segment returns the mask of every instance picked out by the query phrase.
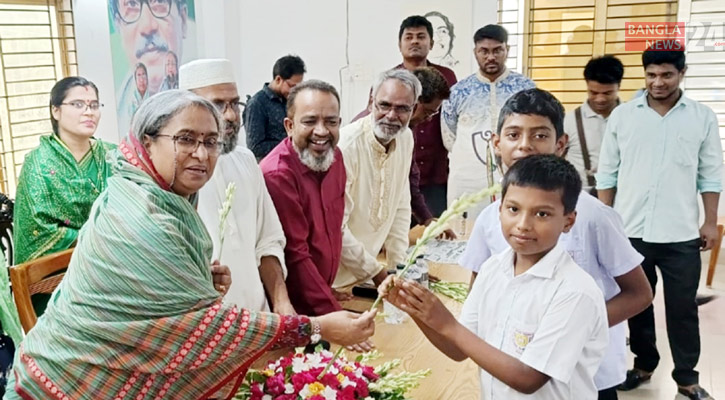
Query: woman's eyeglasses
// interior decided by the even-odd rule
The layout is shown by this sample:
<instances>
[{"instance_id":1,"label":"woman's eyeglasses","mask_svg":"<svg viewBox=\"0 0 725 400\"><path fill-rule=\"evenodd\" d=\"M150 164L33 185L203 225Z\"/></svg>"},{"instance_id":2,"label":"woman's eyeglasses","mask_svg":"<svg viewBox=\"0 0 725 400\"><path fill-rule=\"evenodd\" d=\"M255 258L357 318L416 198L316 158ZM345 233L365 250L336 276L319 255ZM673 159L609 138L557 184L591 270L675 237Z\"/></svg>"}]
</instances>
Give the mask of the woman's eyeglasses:
<instances>
[{"instance_id":1,"label":"woman's eyeglasses","mask_svg":"<svg viewBox=\"0 0 725 400\"><path fill-rule=\"evenodd\" d=\"M99 110L104 105L96 101L92 101L88 102L80 100L73 100L75 101L65 102L61 103L61 105L66 105L71 106L76 109L84 111L88 108L93 111Z\"/></svg>"},{"instance_id":2,"label":"woman's eyeglasses","mask_svg":"<svg viewBox=\"0 0 725 400\"><path fill-rule=\"evenodd\" d=\"M181 135L177 136L158 134L157 137L167 137L174 141L178 151L187 154L193 154L198 149L199 145L203 145L209 155L215 156L219 154L223 146L223 142L217 137L211 137L203 140L199 140L195 137L188 135Z\"/></svg>"}]
</instances>

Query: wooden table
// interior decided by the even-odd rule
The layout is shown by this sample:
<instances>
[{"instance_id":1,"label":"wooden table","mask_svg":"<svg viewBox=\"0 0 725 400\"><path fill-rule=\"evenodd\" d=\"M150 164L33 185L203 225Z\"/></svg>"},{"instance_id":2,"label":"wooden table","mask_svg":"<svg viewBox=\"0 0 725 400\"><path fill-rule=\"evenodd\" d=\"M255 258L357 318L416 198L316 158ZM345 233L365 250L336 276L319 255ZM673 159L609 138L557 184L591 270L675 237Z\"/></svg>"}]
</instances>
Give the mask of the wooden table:
<instances>
[{"instance_id":1,"label":"wooden table","mask_svg":"<svg viewBox=\"0 0 725 400\"><path fill-rule=\"evenodd\" d=\"M412 321L408 317L403 324L392 325L385 323L383 318L379 316L376 320L376 331L372 339L382 357L370 363L376 366L393 359L401 359L401 365L397 370L415 371L430 368L432 373L420 382L420 386L408 393L407 398L418 400L480 400L478 368L471 360L455 362L436 349ZM471 273L458 265L430 263L430 273L445 281L454 282L469 282ZM253 364L252 368L262 369L268 362L289 354L290 348L268 352ZM357 297L342 304L345 309L363 312L371 307L373 300ZM456 315L460 313L462 305L447 297L439 295L445 305ZM349 359L356 357L357 353L345 351ZM333 345L331 350L335 352L339 346ZM382 301L378 308L382 313Z\"/></svg>"},{"instance_id":2,"label":"wooden table","mask_svg":"<svg viewBox=\"0 0 725 400\"><path fill-rule=\"evenodd\" d=\"M420 382L420 386L408 393L407 398L418 400L480 400L480 391L478 366L469 359L462 362L455 362L447 357L431 344L413 321L409 317L401 324L393 325L385 323L383 318L379 316L376 320L376 330L372 339L382 357L370 363L375 366L394 359L403 361L397 370L415 371L431 368L431 374ZM455 264L445 264L429 263L429 273L444 281L453 282L470 282L471 272ZM370 308L374 300L356 297L341 304L345 309L362 312ZM253 368L263 368L268 361L274 360L289 353L289 349L269 352L253 364ZM442 301L453 314L459 316L462 304L439 294ZM419 238L425 227L418 226L411 229L409 237L411 246ZM460 239L467 240L475 222L470 219L467 222L467 233ZM348 358L354 358L358 354L346 351ZM379 254L379 261L384 262L384 257ZM332 352L336 351L339 346L333 345ZM379 312L383 311L382 301L379 306Z\"/></svg>"},{"instance_id":3,"label":"wooden table","mask_svg":"<svg viewBox=\"0 0 725 400\"><path fill-rule=\"evenodd\" d=\"M415 371L430 368L432 373L421 381L420 386L409 393L408 398L419 400L475 400L480 399L478 368L470 359L459 363L450 359L433 346L410 318L400 325L391 325L384 322L383 318L377 318L376 323L376 330L373 340L382 357L371 364L377 365L393 359L402 359L400 369ZM430 263L430 273L445 281L454 282L469 282L471 272L456 265ZM347 309L362 311L368 309L372 304L372 300L357 298L342 304ZM456 315L460 313L462 305L447 297L439 295L445 305ZM382 304L378 307L382 312Z\"/></svg>"}]
</instances>

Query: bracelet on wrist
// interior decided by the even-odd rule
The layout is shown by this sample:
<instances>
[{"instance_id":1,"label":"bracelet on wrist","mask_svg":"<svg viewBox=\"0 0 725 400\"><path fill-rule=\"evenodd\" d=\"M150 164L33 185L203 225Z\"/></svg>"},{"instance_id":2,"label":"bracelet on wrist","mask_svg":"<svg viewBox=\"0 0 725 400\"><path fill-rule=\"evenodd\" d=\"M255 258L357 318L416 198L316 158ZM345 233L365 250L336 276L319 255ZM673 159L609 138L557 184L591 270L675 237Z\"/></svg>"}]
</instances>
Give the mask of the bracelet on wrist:
<instances>
[{"instance_id":1,"label":"bracelet on wrist","mask_svg":"<svg viewBox=\"0 0 725 400\"><path fill-rule=\"evenodd\" d=\"M314 317L310 317L311 329L310 342L311 344L315 344L319 343L322 338L321 333L321 326L319 321L318 318Z\"/></svg>"}]
</instances>

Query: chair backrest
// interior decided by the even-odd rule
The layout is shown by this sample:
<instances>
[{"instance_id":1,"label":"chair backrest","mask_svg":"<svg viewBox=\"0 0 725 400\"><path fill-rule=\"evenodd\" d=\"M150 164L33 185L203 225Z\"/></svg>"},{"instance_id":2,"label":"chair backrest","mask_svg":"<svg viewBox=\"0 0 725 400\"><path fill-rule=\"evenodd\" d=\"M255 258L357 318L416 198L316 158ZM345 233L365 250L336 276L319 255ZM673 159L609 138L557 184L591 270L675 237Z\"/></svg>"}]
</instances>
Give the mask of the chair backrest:
<instances>
[{"instance_id":1,"label":"chair backrest","mask_svg":"<svg viewBox=\"0 0 725 400\"><path fill-rule=\"evenodd\" d=\"M19 318L24 331L27 333L33 328L37 321L37 315L32 305L31 296L35 294L43 293L50 294L58 286L65 273L55 274L68 267L74 248L59 252L44 256L34 260L10 267L10 277L12 285L15 302L18 309Z\"/></svg>"}]
</instances>

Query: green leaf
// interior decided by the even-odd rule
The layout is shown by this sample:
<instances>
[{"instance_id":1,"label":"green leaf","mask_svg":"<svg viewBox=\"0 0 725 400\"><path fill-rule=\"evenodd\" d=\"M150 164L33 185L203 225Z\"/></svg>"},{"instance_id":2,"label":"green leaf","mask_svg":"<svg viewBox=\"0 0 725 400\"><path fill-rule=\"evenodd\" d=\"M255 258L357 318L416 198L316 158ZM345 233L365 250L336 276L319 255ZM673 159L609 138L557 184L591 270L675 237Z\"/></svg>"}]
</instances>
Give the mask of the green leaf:
<instances>
[{"instance_id":1,"label":"green leaf","mask_svg":"<svg viewBox=\"0 0 725 400\"><path fill-rule=\"evenodd\" d=\"M254 370L250 370L247 374L247 378L249 382L254 383L265 383L267 378L266 376L259 371Z\"/></svg>"}]
</instances>

